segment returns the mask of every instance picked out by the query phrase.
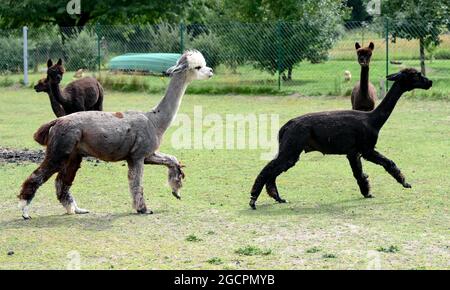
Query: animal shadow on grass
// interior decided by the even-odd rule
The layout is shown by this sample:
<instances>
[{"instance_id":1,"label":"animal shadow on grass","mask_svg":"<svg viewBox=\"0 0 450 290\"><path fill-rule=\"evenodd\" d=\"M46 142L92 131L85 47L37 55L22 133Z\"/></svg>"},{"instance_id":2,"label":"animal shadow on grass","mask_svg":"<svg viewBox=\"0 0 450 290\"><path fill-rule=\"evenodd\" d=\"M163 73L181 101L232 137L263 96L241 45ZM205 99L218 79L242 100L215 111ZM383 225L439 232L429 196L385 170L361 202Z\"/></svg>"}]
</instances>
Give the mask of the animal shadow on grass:
<instances>
[{"instance_id":1,"label":"animal shadow on grass","mask_svg":"<svg viewBox=\"0 0 450 290\"><path fill-rule=\"evenodd\" d=\"M94 231L102 231L109 230L114 227L115 222L122 219L127 222L131 221L135 221L137 222L143 219L152 219L155 214L166 214L164 210L158 210L154 215L141 215L131 212L126 212L109 214L101 213L91 213L84 215L69 215L65 214L41 216L34 215L31 220L23 220L19 215L17 219L0 222L0 228L5 229L15 229L38 228L57 228L61 227L68 228L75 227L83 230Z\"/></svg>"},{"instance_id":2,"label":"animal shadow on grass","mask_svg":"<svg viewBox=\"0 0 450 290\"><path fill-rule=\"evenodd\" d=\"M370 207L399 203L402 201L391 201L393 200L378 201L374 199L367 199L358 197L350 199L342 200L330 202L323 201L316 203L316 206L306 205L304 206L300 204L301 200L297 201L293 201L283 204L276 203L269 200L259 205L257 210L253 210L250 208L241 210L241 213L245 215L263 215L267 216L290 215L306 216L323 214L331 216L344 215L349 215L356 216L361 215L361 211L349 213L349 210L354 209L362 209Z\"/></svg>"}]
</instances>

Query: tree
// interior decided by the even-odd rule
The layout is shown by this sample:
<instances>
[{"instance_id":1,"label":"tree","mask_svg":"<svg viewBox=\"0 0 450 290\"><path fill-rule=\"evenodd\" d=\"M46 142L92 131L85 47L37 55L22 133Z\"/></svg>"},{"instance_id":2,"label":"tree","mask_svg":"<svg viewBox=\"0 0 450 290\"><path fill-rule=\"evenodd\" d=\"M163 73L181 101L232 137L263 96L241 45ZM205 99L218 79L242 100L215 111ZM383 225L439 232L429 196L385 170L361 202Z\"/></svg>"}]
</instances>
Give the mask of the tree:
<instances>
[{"instance_id":1,"label":"tree","mask_svg":"<svg viewBox=\"0 0 450 290\"><path fill-rule=\"evenodd\" d=\"M229 0L223 2L222 13L224 19L252 23L234 23L218 34L224 36L227 47L232 47L238 56L237 61L245 60L254 62L256 66L273 73L278 71L283 74L283 79L291 80L294 65L303 60L309 60L313 62L318 62L326 58L327 52L337 38L343 17L347 11L341 0L306 0L302 1L292 0Z\"/></svg>"},{"instance_id":2,"label":"tree","mask_svg":"<svg viewBox=\"0 0 450 290\"><path fill-rule=\"evenodd\" d=\"M67 27L62 34L63 40L67 37L80 32L83 26L97 22L104 24L145 23L156 24L164 21L169 22L180 21L185 18L197 8L202 7L203 0L192 0L188 1L184 0L154 0L150 1L146 0L109 0L81 1L81 14L77 15L69 15L66 10L68 0L24 0L20 1L12 0L0 0L0 11L2 11L0 19L0 28L16 28L24 26L37 27L56 25L62 30L63 27Z\"/></svg>"},{"instance_id":3,"label":"tree","mask_svg":"<svg viewBox=\"0 0 450 290\"><path fill-rule=\"evenodd\" d=\"M356 21L360 22L361 21L370 21L372 18L368 13L366 9L367 1L359 0L347 0L346 2L346 6L352 8L351 14L350 21Z\"/></svg>"},{"instance_id":4,"label":"tree","mask_svg":"<svg viewBox=\"0 0 450 290\"><path fill-rule=\"evenodd\" d=\"M426 74L425 59L425 50L439 45L441 41L440 36L449 24L449 16L450 0L388 0L382 3L382 13L390 18L389 31L395 41L396 38L402 38L410 40L415 39L419 39L419 47L421 71L424 75Z\"/></svg>"}]
</instances>

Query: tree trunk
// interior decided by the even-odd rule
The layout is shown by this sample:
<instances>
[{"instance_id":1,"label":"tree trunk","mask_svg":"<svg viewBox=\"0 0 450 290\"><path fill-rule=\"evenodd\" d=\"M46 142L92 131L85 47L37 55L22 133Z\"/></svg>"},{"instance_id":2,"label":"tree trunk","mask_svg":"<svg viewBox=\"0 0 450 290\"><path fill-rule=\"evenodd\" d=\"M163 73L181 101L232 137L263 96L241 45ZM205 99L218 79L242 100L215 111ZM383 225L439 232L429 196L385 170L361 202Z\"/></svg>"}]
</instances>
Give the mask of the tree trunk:
<instances>
[{"instance_id":1,"label":"tree trunk","mask_svg":"<svg viewBox=\"0 0 450 290\"><path fill-rule=\"evenodd\" d=\"M287 78L290 82L292 79L292 73L293 69L291 65L288 69L288 76Z\"/></svg>"},{"instance_id":2,"label":"tree trunk","mask_svg":"<svg viewBox=\"0 0 450 290\"><path fill-rule=\"evenodd\" d=\"M425 60L425 50L424 39L422 38L420 38L420 58L421 72L424 76L426 75Z\"/></svg>"}]
</instances>

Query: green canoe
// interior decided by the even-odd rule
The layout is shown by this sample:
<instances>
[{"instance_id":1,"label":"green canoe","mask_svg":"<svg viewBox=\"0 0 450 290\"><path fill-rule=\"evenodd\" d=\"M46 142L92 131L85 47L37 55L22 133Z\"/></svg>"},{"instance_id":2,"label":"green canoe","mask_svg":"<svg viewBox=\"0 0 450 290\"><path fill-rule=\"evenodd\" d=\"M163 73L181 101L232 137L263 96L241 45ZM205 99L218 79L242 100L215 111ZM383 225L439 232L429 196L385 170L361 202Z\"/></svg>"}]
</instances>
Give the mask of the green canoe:
<instances>
[{"instance_id":1,"label":"green canoe","mask_svg":"<svg viewBox=\"0 0 450 290\"><path fill-rule=\"evenodd\" d=\"M176 64L177 60L181 57L181 54L173 53L131 53L122 55L112 58L109 64L109 70L132 71L147 72L151 73L162 74L170 67Z\"/></svg>"}]
</instances>

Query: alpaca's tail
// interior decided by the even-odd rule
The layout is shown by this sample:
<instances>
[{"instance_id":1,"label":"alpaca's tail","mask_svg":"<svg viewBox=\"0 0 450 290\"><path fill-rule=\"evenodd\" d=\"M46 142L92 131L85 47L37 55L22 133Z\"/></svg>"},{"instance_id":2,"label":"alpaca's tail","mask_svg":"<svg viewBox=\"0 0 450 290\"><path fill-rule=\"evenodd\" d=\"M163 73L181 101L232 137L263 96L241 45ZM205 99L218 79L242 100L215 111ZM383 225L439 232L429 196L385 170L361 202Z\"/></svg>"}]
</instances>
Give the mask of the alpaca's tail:
<instances>
[{"instance_id":1,"label":"alpaca's tail","mask_svg":"<svg viewBox=\"0 0 450 290\"><path fill-rule=\"evenodd\" d=\"M52 121L43 125L35 132L34 136L33 136L35 141L42 145L47 145L49 132L51 128L55 125L58 119L56 119Z\"/></svg>"}]
</instances>

